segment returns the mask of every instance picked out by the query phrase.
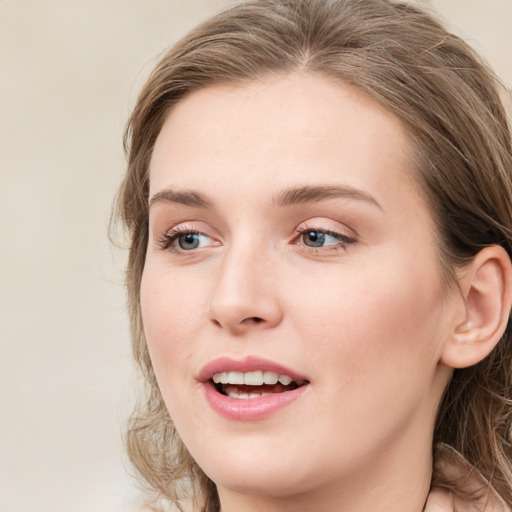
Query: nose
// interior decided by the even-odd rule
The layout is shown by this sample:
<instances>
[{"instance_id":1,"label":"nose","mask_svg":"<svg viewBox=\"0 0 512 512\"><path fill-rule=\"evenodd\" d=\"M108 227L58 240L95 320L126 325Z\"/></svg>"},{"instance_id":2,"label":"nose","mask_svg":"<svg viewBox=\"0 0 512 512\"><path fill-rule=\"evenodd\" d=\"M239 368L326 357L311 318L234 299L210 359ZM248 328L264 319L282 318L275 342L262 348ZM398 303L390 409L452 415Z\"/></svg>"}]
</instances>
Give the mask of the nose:
<instances>
[{"instance_id":1,"label":"nose","mask_svg":"<svg viewBox=\"0 0 512 512\"><path fill-rule=\"evenodd\" d=\"M255 254L251 251L243 251L231 250L226 255L219 270L219 275L210 300L208 315L210 319L217 327L225 329L234 334L242 334L255 329L265 329L277 326L281 322L283 315L282 307L279 300L279 282L275 274L275 267L267 254Z\"/></svg>"}]
</instances>

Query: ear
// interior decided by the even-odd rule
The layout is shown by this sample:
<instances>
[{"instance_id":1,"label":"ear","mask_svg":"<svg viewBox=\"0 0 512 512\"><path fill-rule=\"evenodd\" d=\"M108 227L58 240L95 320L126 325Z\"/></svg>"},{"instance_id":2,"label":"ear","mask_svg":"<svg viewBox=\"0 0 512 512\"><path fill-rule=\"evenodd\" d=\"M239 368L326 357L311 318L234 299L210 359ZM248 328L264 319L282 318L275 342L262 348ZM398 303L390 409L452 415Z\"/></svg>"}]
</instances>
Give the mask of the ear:
<instances>
[{"instance_id":1,"label":"ear","mask_svg":"<svg viewBox=\"0 0 512 512\"><path fill-rule=\"evenodd\" d=\"M453 328L442 349L441 362L453 368L465 368L476 364L485 358L493 349L500 340L506 328L510 313L512 301L512 264L506 251L500 246L490 246L481 250L468 265L464 266L459 273L459 283L463 301L454 318Z\"/></svg>"}]
</instances>

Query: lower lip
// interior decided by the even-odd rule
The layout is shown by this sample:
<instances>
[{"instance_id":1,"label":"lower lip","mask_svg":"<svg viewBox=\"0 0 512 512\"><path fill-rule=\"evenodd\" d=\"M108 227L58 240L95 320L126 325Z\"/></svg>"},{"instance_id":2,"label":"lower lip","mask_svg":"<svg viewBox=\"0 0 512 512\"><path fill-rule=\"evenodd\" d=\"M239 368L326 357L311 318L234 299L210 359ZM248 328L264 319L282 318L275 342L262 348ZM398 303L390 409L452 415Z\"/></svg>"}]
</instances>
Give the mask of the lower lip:
<instances>
[{"instance_id":1,"label":"lower lip","mask_svg":"<svg viewBox=\"0 0 512 512\"><path fill-rule=\"evenodd\" d=\"M264 419L268 417L297 399L304 393L309 384L306 384L290 391L286 391L279 393L273 393L256 398L248 399L242 399L232 398L222 394L217 391L211 382L204 383L206 398L213 410L222 416L228 419L238 421L254 421Z\"/></svg>"}]
</instances>

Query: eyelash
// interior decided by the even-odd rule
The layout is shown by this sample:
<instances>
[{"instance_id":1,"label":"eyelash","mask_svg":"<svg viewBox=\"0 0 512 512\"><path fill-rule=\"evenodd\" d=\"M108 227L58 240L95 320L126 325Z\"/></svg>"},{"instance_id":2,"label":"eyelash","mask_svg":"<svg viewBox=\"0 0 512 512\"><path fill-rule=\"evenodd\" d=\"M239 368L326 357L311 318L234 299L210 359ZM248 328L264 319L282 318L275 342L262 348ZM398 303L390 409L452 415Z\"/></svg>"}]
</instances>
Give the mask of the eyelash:
<instances>
[{"instance_id":1,"label":"eyelash","mask_svg":"<svg viewBox=\"0 0 512 512\"><path fill-rule=\"evenodd\" d=\"M345 251L349 245L353 244L357 241L353 238L334 231L324 229L307 227L296 231L298 236L294 239L296 244L301 246L301 249L316 254L330 252ZM200 235L208 238L212 238L200 231L184 226L178 226L164 233L158 241L158 245L162 250L166 250L178 254L192 253L198 248L192 248L188 250L174 246L181 235ZM306 245L303 241L301 242L302 237L309 233L315 233L334 238L338 243L326 246L320 246L316 247Z\"/></svg>"},{"instance_id":2,"label":"eyelash","mask_svg":"<svg viewBox=\"0 0 512 512\"><path fill-rule=\"evenodd\" d=\"M309 233L318 233L325 236L329 236L337 240L337 244L326 246L325 247L321 246L316 248L311 246L308 246L303 242L299 244L306 250L316 254L320 252L330 252L345 251L348 246L355 243L356 239L351 237L334 231L323 229L307 227L303 229L299 229L295 232L298 234L297 240L299 240L305 235Z\"/></svg>"},{"instance_id":3,"label":"eyelash","mask_svg":"<svg viewBox=\"0 0 512 512\"><path fill-rule=\"evenodd\" d=\"M188 252L193 252L193 250L187 250L179 248L174 245L178 240L180 236L189 234L196 235L201 235L210 238L205 234L197 230L188 228L187 226L178 226L166 232L161 236L158 241L158 245L162 250L166 250L171 252L180 254Z\"/></svg>"}]
</instances>

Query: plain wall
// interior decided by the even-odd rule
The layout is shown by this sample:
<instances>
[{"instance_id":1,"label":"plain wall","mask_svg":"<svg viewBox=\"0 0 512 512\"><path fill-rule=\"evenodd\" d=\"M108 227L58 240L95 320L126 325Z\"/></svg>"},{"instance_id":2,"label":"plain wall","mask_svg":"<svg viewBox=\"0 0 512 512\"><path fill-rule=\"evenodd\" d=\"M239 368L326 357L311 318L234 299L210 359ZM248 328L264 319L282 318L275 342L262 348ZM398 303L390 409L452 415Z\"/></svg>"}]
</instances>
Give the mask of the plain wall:
<instances>
[{"instance_id":1,"label":"plain wall","mask_svg":"<svg viewBox=\"0 0 512 512\"><path fill-rule=\"evenodd\" d=\"M68 0L0 1L0 349L0 512L129 512L137 510L137 494L125 466L121 434L138 382L131 365L123 282L124 251L111 247L106 234L114 194L123 173L122 131L138 90L159 53L198 22L224 4L223 0ZM429 2L448 18L449 24L483 53L508 85L512 86L512 0L438 0Z\"/></svg>"}]
</instances>

